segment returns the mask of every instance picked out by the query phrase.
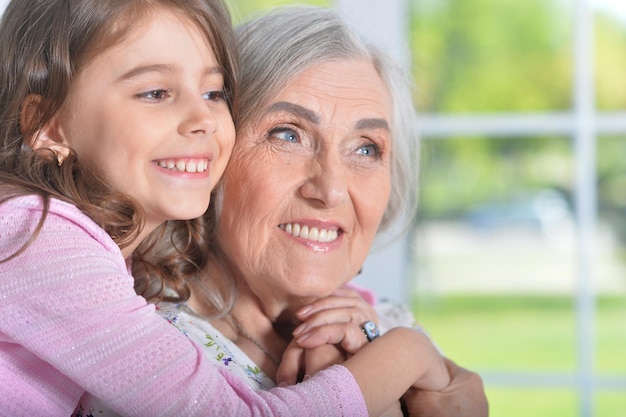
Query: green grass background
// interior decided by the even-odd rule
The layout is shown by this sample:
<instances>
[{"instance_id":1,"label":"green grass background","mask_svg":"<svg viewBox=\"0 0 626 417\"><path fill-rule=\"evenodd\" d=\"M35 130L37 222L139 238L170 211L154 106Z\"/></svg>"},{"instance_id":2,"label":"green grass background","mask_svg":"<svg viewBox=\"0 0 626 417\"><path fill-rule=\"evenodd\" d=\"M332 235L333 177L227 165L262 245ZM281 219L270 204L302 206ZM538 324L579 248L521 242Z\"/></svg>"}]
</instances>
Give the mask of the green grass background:
<instances>
[{"instance_id":1,"label":"green grass background","mask_svg":"<svg viewBox=\"0 0 626 417\"><path fill-rule=\"evenodd\" d=\"M431 295L416 299L413 304L416 317L427 330L446 355L466 367L479 372L530 372L566 374L574 374L577 365L576 330L576 316L574 299L570 297L530 296L457 296L435 297ZM491 386L487 383L486 390L490 405L490 417L579 417L579 402L576 390L564 388L536 388ZM597 375L626 377L626 296L620 297L598 297L595 324L596 333L594 365ZM626 391L598 390L594 399L594 417L626 417Z\"/></svg>"}]
</instances>

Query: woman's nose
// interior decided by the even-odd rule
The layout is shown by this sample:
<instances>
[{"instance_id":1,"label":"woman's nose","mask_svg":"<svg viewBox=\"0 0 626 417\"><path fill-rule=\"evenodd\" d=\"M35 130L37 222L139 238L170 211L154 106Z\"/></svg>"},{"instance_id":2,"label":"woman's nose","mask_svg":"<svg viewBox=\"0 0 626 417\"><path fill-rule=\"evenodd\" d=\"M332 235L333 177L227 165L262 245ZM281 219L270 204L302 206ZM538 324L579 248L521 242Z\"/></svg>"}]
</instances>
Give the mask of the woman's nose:
<instances>
[{"instance_id":1,"label":"woman's nose","mask_svg":"<svg viewBox=\"0 0 626 417\"><path fill-rule=\"evenodd\" d=\"M213 109L211 107L211 103L207 103L201 96L196 98L186 100L182 107L182 120L179 126L179 133L184 136L191 138L201 138L215 133L217 129L217 119Z\"/></svg>"},{"instance_id":2,"label":"woman's nose","mask_svg":"<svg viewBox=\"0 0 626 417\"><path fill-rule=\"evenodd\" d=\"M318 155L305 169L307 172L307 178L300 188L300 192L303 197L319 207L324 208L332 208L340 205L347 201L349 196L348 189L348 178L345 167L341 162L339 157L334 157L330 155Z\"/></svg>"}]
</instances>

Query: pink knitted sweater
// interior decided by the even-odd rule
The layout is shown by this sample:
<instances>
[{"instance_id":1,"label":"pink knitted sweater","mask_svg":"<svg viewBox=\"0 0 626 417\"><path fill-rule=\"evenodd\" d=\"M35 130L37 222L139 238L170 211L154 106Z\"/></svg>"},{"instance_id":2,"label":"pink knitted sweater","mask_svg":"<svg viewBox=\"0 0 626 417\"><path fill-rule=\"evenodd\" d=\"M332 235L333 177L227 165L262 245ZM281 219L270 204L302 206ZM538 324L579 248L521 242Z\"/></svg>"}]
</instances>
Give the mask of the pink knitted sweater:
<instances>
[{"instance_id":1,"label":"pink knitted sweater","mask_svg":"<svg viewBox=\"0 0 626 417\"><path fill-rule=\"evenodd\" d=\"M72 413L82 393L86 390L107 402L110 407L123 415L138 416L366 416L367 412L362 395L355 380L345 367L334 366L295 386L256 392L237 377L221 371L204 360L202 351L180 332L157 314L152 306L134 292L133 283L120 250L105 232L74 206L53 199L49 214L39 235L26 251L9 261L0 264L0 416L67 416ZM30 196L12 200L0 206L0 260L14 253L28 240L40 217L42 205L38 197Z\"/></svg>"}]
</instances>

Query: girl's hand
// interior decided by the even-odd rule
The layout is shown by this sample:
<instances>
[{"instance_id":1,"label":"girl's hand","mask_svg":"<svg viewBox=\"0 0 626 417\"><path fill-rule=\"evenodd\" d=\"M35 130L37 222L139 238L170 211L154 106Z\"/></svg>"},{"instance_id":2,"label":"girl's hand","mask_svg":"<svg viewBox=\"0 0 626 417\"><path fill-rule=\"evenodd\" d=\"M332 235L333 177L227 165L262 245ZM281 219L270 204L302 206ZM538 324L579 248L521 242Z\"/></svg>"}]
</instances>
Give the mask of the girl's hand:
<instances>
[{"instance_id":1,"label":"girl's hand","mask_svg":"<svg viewBox=\"0 0 626 417\"><path fill-rule=\"evenodd\" d=\"M347 354L340 346L333 344L325 344L315 348L307 349L303 348L293 339L285 351L277 371L276 380L279 385L291 385L303 380L321 370L331 365L343 363L347 358Z\"/></svg>"},{"instance_id":2,"label":"girl's hand","mask_svg":"<svg viewBox=\"0 0 626 417\"><path fill-rule=\"evenodd\" d=\"M336 291L330 296L319 300L297 311L295 316L303 322L293 331L294 339L304 348L314 348L326 344L340 344L347 353L355 353L368 343L367 339L361 330L361 326L368 320L378 324L378 317L373 307L360 296L358 292L350 288L342 287Z\"/></svg>"},{"instance_id":3,"label":"girl's hand","mask_svg":"<svg viewBox=\"0 0 626 417\"><path fill-rule=\"evenodd\" d=\"M294 338L285 351L277 375L277 381L292 384L333 364L343 363L351 354L355 353L368 343L367 339L361 329L361 325L368 321L378 322L378 318L374 308L361 297L358 292L350 288L342 287L328 297L318 300L311 304L300 309L296 315L303 323L293 331Z\"/></svg>"}]
</instances>

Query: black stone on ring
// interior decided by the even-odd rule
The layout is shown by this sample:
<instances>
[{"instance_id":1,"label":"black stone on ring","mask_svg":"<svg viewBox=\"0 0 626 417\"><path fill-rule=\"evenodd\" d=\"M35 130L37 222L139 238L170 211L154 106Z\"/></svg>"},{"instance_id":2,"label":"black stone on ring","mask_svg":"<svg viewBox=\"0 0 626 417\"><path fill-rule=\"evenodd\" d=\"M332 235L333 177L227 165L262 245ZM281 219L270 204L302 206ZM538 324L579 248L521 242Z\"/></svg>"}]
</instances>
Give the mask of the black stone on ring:
<instances>
[{"instance_id":1,"label":"black stone on ring","mask_svg":"<svg viewBox=\"0 0 626 417\"><path fill-rule=\"evenodd\" d=\"M373 342L372 341L380 336L380 332L378 328L375 323L371 321L367 321L361 325L361 329L365 335L368 341L369 342Z\"/></svg>"}]
</instances>

